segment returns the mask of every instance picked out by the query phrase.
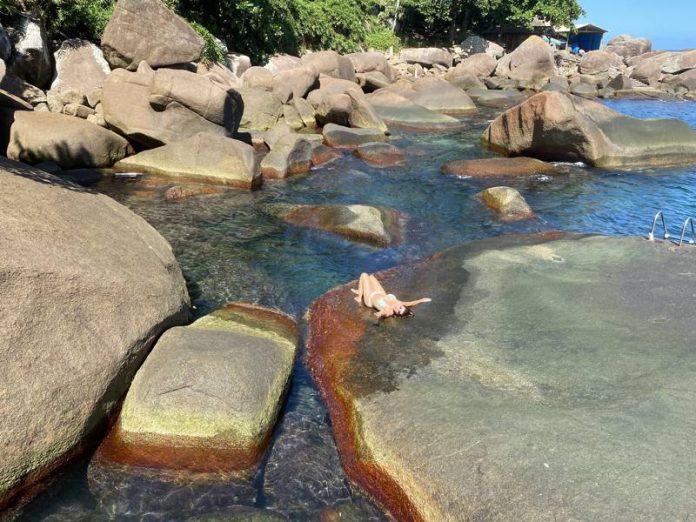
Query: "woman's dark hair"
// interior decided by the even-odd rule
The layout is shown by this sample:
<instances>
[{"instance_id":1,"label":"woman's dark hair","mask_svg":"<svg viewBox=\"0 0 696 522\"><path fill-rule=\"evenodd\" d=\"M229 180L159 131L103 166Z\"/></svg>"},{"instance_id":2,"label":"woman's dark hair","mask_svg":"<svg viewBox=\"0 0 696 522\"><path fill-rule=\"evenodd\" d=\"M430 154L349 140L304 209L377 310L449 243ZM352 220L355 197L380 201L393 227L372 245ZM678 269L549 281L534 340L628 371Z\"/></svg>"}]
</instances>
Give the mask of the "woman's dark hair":
<instances>
[{"instance_id":1,"label":"woman's dark hair","mask_svg":"<svg viewBox=\"0 0 696 522\"><path fill-rule=\"evenodd\" d=\"M394 315L398 317L410 317L414 315L413 311L408 307L404 307L405 309L403 313L396 313L395 311Z\"/></svg>"}]
</instances>

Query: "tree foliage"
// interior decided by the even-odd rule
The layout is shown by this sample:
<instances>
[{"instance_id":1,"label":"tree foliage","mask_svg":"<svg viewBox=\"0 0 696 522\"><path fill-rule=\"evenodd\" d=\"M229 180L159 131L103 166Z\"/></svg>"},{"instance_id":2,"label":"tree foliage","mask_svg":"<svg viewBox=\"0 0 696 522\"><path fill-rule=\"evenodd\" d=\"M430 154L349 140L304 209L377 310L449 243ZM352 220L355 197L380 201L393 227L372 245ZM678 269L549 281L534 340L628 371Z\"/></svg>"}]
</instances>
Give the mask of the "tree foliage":
<instances>
[{"instance_id":1,"label":"tree foliage","mask_svg":"<svg viewBox=\"0 0 696 522\"><path fill-rule=\"evenodd\" d=\"M247 54L256 62L275 52L299 53L306 49L332 49L342 52L350 52L369 47L384 49L400 46L401 38L408 40L417 39L424 43L448 44L468 33L503 24L530 26L536 16L557 25L569 25L583 13L577 0L162 0L190 22L206 41L205 57L221 60L224 49L216 38L220 39L230 50ZM17 11L33 13L43 19L52 38L59 39L78 37L98 41L110 17L116 0L0 0L0 13L7 16ZM396 18L396 35L391 31Z\"/></svg>"}]
</instances>

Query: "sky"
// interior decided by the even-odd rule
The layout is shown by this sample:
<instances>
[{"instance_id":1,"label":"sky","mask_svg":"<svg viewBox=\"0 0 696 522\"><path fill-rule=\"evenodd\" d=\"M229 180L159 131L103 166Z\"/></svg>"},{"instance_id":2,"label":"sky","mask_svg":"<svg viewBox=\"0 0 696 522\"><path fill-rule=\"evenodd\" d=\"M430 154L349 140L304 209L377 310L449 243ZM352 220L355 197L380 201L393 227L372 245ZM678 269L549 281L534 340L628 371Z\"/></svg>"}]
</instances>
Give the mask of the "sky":
<instances>
[{"instance_id":1,"label":"sky","mask_svg":"<svg viewBox=\"0 0 696 522\"><path fill-rule=\"evenodd\" d=\"M582 23L591 23L609 31L601 42L604 46L609 39L620 34L630 34L634 36L646 36L652 40L654 50L677 50L696 47L696 0L578 0L587 14L577 22Z\"/></svg>"}]
</instances>

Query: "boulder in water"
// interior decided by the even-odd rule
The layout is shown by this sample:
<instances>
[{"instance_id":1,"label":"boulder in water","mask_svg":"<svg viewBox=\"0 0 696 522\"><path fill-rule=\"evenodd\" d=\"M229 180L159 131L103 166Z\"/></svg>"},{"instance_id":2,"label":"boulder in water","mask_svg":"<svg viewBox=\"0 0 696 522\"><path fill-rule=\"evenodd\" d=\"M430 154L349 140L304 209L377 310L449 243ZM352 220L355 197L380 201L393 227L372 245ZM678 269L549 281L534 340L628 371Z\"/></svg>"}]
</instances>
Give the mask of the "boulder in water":
<instances>
[{"instance_id":1,"label":"boulder in water","mask_svg":"<svg viewBox=\"0 0 696 522\"><path fill-rule=\"evenodd\" d=\"M405 159L405 155L404 151L393 145L388 143L383 143L377 142L375 143L368 143L358 146L354 152L356 156L362 159L367 163L374 166L383 167L389 167L401 164Z\"/></svg>"},{"instance_id":2,"label":"boulder in water","mask_svg":"<svg viewBox=\"0 0 696 522\"><path fill-rule=\"evenodd\" d=\"M327 145L337 148L346 148L353 149L363 144L373 142L387 141L388 137L381 130L367 128L363 129L346 127L334 124L327 124L323 129L324 140Z\"/></svg>"},{"instance_id":3,"label":"boulder in water","mask_svg":"<svg viewBox=\"0 0 696 522\"><path fill-rule=\"evenodd\" d=\"M401 224L404 218L395 210L357 204L353 205L327 204L329 205L299 205L282 214L282 219L294 225L307 228L313 228L328 231L348 238L353 240L374 246L383 247L398 243L401 238Z\"/></svg>"},{"instance_id":4,"label":"boulder in water","mask_svg":"<svg viewBox=\"0 0 696 522\"><path fill-rule=\"evenodd\" d=\"M685 121L673 119L638 119L622 115L596 102L556 92L543 92L508 110L493 121L483 134L482 141L486 146L510 156L523 155L551 161L581 161L592 166L621 168L665 165L696 162L696 131L692 130Z\"/></svg>"},{"instance_id":5,"label":"boulder in water","mask_svg":"<svg viewBox=\"0 0 696 522\"><path fill-rule=\"evenodd\" d=\"M32 491L47 475L78 453L107 421L155 339L167 328L185 322L188 316L188 297L185 282L169 244L143 219L111 199L22 164L0 158L0 186L1 225L0 288L6 306L0 316L0 358L4 367L0 377L2 425L0 429L0 510L7 506L16 493ZM66 116L78 123L92 125Z\"/></svg>"},{"instance_id":6,"label":"boulder in water","mask_svg":"<svg viewBox=\"0 0 696 522\"><path fill-rule=\"evenodd\" d=\"M692 383L696 378L694 281L682 274L693 273L696 252L634 238L550 234L500 237L464 244L421 262L376 274L386 288L404 300L430 296L433 302L415 308L415 317L387 319L376 329L371 311L354 302L356 282L334 289L315 302L309 312L308 364L328 407L342 463L350 480L383 503L396 520L543 520L551 515L568 520L675 519L696 509L690 477L696 458L689 442L696 414Z\"/></svg>"},{"instance_id":7,"label":"boulder in water","mask_svg":"<svg viewBox=\"0 0 696 522\"><path fill-rule=\"evenodd\" d=\"M413 102L407 98L389 89L380 89L366 96L368 100L379 116L390 126L408 130L421 131L444 132L461 130L465 125L453 117L437 113Z\"/></svg>"},{"instance_id":8,"label":"boulder in water","mask_svg":"<svg viewBox=\"0 0 696 522\"><path fill-rule=\"evenodd\" d=\"M245 189L257 188L261 183L261 178L258 172L256 156L253 147L235 139L204 133L198 133L192 137L150 150L144 151L120 161L113 168L119 172L137 172L192 182L203 182Z\"/></svg>"},{"instance_id":9,"label":"boulder in water","mask_svg":"<svg viewBox=\"0 0 696 522\"><path fill-rule=\"evenodd\" d=\"M112 16L103 33L101 44L106 59L113 68L125 68L135 70L143 60L154 68L166 67L200 60L205 44L203 38L184 20L167 7L161 0L118 0L114 8Z\"/></svg>"},{"instance_id":10,"label":"boulder in water","mask_svg":"<svg viewBox=\"0 0 696 522\"><path fill-rule=\"evenodd\" d=\"M553 174L558 172L558 168L549 163L544 162L534 158L522 157L514 157L512 158L492 158L452 161L444 164L441 169L443 173L457 176L478 178L495 177L507 177L528 176L536 174Z\"/></svg>"},{"instance_id":11,"label":"boulder in water","mask_svg":"<svg viewBox=\"0 0 696 522\"><path fill-rule=\"evenodd\" d=\"M288 385L297 349L298 333L295 321L278 311L232 302L188 326L169 329L160 339L136 375L125 399L118 421L100 448L96 458L111 463L149 468L181 469L196 472L224 472L246 476L253 471L266 448Z\"/></svg>"},{"instance_id":12,"label":"boulder in water","mask_svg":"<svg viewBox=\"0 0 696 522\"><path fill-rule=\"evenodd\" d=\"M534 217L534 213L518 190L511 187L500 186L489 188L477 194L485 204L501 216L505 220L512 221L517 220L528 219Z\"/></svg>"},{"instance_id":13,"label":"boulder in water","mask_svg":"<svg viewBox=\"0 0 696 522\"><path fill-rule=\"evenodd\" d=\"M280 179L309 172L312 164L312 156L313 146L312 142L305 138L305 135L292 133L284 136L278 139L271 151L262 159L260 167L263 178ZM321 136L316 135L320 140Z\"/></svg>"}]
</instances>

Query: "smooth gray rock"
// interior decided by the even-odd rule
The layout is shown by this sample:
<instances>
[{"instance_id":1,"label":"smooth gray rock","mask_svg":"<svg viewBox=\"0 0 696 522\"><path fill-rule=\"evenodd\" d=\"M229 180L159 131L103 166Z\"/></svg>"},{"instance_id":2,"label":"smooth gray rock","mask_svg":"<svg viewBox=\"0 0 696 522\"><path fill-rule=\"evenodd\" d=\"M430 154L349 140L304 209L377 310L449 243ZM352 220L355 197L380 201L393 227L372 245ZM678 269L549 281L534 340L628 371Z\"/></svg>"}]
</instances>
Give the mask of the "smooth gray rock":
<instances>
[{"instance_id":1,"label":"smooth gray rock","mask_svg":"<svg viewBox=\"0 0 696 522\"><path fill-rule=\"evenodd\" d=\"M0 506L20 487L31 489L52 470L70 458L98 427L103 427L155 339L167 328L185 322L188 316L188 297L185 282L169 244L143 219L106 196L87 191L44 172L0 158L0 204L2 208L0 244L0 288L4 305L0 317L0 411L3 421L0 425Z\"/></svg>"},{"instance_id":2,"label":"smooth gray rock","mask_svg":"<svg viewBox=\"0 0 696 522\"><path fill-rule=\"evenodd\" d=\"M310 308L309 365L329 407L343 463L351 479L382 501L395 519L448 520L679 520L696 511L692 485L696 460L690 439L696 419L696 364L693 299L696 283L693 274L696 250L636 239L556 234L500 237L465 244L418 263L376 275L386 288L405 300L428 296L433 302L416 307L413 319L389 319L376 328L370 311L354 303L355 282L328 292ZM392 496L396 483L403 496Z\"/></svg>"}]
</instances>

